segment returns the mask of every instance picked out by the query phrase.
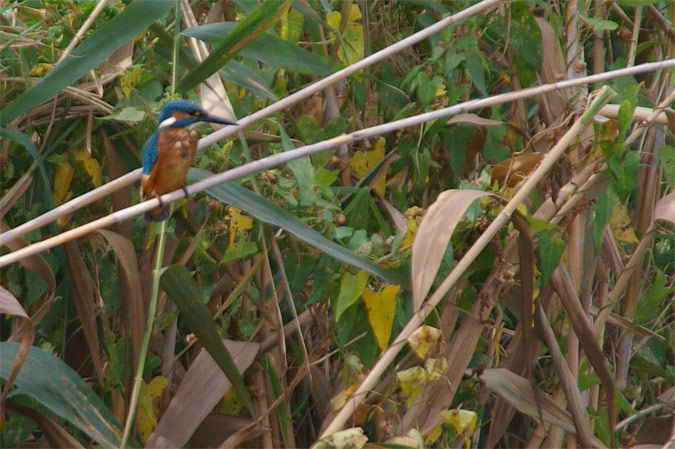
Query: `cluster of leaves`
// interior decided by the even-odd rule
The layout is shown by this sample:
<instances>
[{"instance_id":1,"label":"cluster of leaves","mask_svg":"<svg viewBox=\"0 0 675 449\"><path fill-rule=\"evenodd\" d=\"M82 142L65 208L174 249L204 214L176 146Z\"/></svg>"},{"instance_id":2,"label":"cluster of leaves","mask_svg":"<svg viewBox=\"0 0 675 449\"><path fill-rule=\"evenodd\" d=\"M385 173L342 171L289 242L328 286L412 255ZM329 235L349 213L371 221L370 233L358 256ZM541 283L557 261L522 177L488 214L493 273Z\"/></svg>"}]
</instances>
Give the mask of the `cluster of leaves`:
<instances>
[{"instance_id":1,"label":"cluster of leaves","mask_svg":"<svg viewBox=\"0 0 675 449\"><path fill-rule=\"evenodd\" d=\"M159 307L137 419L137 440L152 447L161 436L175 445L218 445L226 438L253 439L259 446L309 446L419 309L427 290L437 287L501 210L502 202L486 199L467 202L451 230L423 229L425 211L448 189L477 190L509 199L568 127L583 103L565 92L491 107L447 121L440 120L295 161L174 204ZM616 81L619 109L615 119L594 122L592 137L582 136L576 148L532 194L522 211L536 236L535 305L521 294L511 267L516 232L508 225L476 259L452 292L411 338L374 393L353 415L359 429L331 437L336 447L361 446L368 440L412 447L528 441L540 434L512 419L516 411L529 424L540 416L505 391L512 374L529 378L543 392L560 389L560 373L543 346L521 347L529 323L518 304L544 308L556 337L578 379L577 391L587 391L596 440L609 445L611 420L603 406L596 359L580 361L574 313L559 306L561 283L554 273L569 262L585 312L598 316L607 295L642 240L653 237L652 251L599 335L620 391L616 394L620 417L629 417L674 387L672 283L674 238L648 230L655 204L675 184L673 130L655 126L641 144L630 140L637 106L652 108L673 87L671 75ZM244 117L463 8L469 2L225 1L108 3L67 59L58 59L94 9L96 1L27 1L0 6L0 17L11 36L0 49L0 168L2 225L13 228L140 166L142 144L154 130L156 113L173 95L209 97L206 81L216 74L237 117ZM475 15L255 125L237 138L201 151L187 179L191 183L240 164L354 131L462 102L565 78L604 46L612 51L601 63L602 70L626 66L632 55L628 18L650 8L661 15L669 2L630 0L593 11L564 12L561 3L515 1L485 15ZM7 267L0 274L2 311L35 328L34 345L1 412L3 447L43 436L50 444L118 446L130 396L150 292L155 230L139 218ZM137 189L127 187L24 237L19 247L139 202ZM607 180L557 220L534 213L557 196L574 176L597 168L606 163ZM0 377L7 382L20 352L21 329L1 327ZM645 26L637 58L653 60L673 46L672 33ZM258 415L230 393L223 374L233 365L250 385ZM412 253L416 237L440 253L439 266L415 271ZM575 435L574 425L546 418L556 406L543 401L545 420ZM195 57L193 38L212 46L207 58ZM412 286L425 270L429 282L420 299ZM477 379L487 369L483 382L501 398L488 398ZM562 48L577 48L569 72ZM563 31L575 22L579 46ZM224 421L231 424L228 435L215 431ZM623 435L637 436L639 419ZM551 445L562 442L560 434L550 431ZM6 305L19 298L21 314ZM217 363L208 365L203 346ZM176 29L195 20L202 25Z\"/></svg>"}]
</instances>

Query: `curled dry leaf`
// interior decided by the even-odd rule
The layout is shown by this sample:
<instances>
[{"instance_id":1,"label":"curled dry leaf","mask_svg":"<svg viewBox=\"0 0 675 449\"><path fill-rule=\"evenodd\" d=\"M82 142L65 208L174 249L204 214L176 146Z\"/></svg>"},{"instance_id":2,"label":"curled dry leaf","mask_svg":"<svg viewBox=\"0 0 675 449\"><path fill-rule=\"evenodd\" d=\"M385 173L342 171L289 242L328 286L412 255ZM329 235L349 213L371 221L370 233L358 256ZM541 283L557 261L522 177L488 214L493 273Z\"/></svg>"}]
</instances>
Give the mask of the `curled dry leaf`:
<instances>
[{"instance_id":1,"label":"curled dry leaf","mask_svg":"<svg viewBox=\"0 0 675 449\"><path fill-rule=\"evenodd\" d=\"M479 376L480 380L492 391L501 397L522 413L527 414L538 420L540 416L530 382L526 379L506 369L498 368L496 369L489 369ZM570 414L542 391L537 390L538 397L543 419L548 422L555 425L572 434L576 434L576 430ZM603 443L596 437L592 436L594 447L606 447Z\"/></svg>"},{"instance_id":2,"label":"curled dry leaf","mask_svg":"<svg viewBox=\"0 0 675 449\"><path fill-rule=\"evenodd\" d=\"M231 387L231 383L220 368L206 350L202 349L197 357L190 367L168 407L162 416L147 443L146 447L163 448L184 446L195 431ZM232 356L238 369L242 374L255 359L259 347L258 343L222 340Z\"/></svg>"},{"instance_id":3,"label":"curled dry leaf","mask_svg":"<svg viewBox=\"0 0 675 449\"><path fill-rule=\"evenodd\" d=\"M28 315L21 305L17 298L9 291L0 286L0 313L6 315L18 317L23 323L23 329L20 348L14 361L11 373L8 377L2 391L0 398L0 416L4 416L4 407L5 399L30 351L31 346L34 338L34 327L32 322Z\"/></svg>"},{"instance_id":4,"label":"curled dry leaf","mask_svg":"<svg viewBox=\"0 0 675 449\"><path fill-rule=\"evenodd\" d=\"M512 188L525 179L536 167L543 158L543 154L539 153L525 153L515 155L495 165L492 170L492 181L498 181L503 183Z\"/></svg>"},{"instance_id":5,"label":"curled dry leaf","mask_svg":"<svg viewBox=\"0 0 675 449\"><path fill-rule=\"evenodd\" d=\"M668 221L672 224L675 224L675 192L667 195L662 198L657 202L654 213L654 220Z\"/></svg>"},{"instance_id":6,"label":"curled dry leaf","mask_svg":"<svg viewBox=\"0 0 675 449\"><path fill-rule=\"evenodd\" d=\"M448 190L441 193L434 203L430 206L416 234L412 250L412 262L411 266L413 289L414 310L418 311L430 289L436 276L452 234L467 208L477 199L492 194L476 190Z\"/></svg>"}]
</instances>

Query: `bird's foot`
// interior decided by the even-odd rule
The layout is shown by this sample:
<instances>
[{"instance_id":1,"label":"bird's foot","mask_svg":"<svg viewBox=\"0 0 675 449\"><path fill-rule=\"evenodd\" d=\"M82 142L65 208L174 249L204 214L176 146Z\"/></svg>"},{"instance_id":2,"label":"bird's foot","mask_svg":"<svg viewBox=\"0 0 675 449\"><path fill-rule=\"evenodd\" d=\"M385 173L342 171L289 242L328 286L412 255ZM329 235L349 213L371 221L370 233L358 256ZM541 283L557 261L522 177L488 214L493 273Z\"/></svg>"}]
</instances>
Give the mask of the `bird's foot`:
<instances>
[{"instance_id":1,"label":"bird's foot","mask_svg":"<svg viewBox=\"0 0 675 449\"><path fill-rule=\"evenodd\" d=\"M184 193L186 198L190 195L189 194L185 185L181 186L181 188Z\"/></svg>"},{"instance_id":2,"label":"bird's foot","mask_svg":"<svg viewBox=\"0 0 675 449\"><path fill-rule=\"evenodd\" d=\"M155 192L155 197L159 202L159 207L163 207L164 205L163 201L162 200L160 195L156 193Z\"/></svg>"}]
</instances>

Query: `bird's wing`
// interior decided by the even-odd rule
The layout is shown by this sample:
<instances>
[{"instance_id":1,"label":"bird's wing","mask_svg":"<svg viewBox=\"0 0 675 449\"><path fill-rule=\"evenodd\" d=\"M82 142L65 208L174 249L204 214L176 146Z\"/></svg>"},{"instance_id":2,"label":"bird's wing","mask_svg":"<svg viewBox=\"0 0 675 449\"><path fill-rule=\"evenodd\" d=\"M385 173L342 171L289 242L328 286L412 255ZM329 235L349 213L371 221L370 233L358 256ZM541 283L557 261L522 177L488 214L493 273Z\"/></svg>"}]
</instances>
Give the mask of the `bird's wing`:
<instances>
[{"instance_id":1,"label":"bird's wing","mask_svg":"<svg viewBox=\"0 0 675 449\"><path fill-rule=\"evenodd\" d=\"M158 153L159 129L147 140L144 146L143 155L143 175L149 175L156 161Z\"/></svg>"}]
</instances>

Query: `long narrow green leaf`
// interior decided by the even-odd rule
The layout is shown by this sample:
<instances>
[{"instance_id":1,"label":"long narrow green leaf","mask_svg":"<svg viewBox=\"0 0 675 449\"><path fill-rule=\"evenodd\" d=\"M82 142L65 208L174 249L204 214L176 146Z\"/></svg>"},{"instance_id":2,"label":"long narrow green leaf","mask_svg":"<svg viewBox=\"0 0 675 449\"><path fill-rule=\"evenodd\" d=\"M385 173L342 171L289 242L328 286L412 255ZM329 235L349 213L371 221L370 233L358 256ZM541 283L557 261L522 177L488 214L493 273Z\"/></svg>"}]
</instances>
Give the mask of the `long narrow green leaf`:
<instances>
[{"instance_id":1,"label":"long narrow green leaf","mask_svg":"<svg viewBox=\"0 0 675 449\"><path fill-rule=\"evenodd\" d=\"M115 448L120 446L122 433L115 417L89 385L71 368L52 354L33 346L15 381L16 388L9 397L19 394L26 395L55 414L71 423L104 447ZM9 342L0 342L0 378L6 380L10 372L19 347L19 343Z\"/></svg>"},{"instance_id":2,"label":"long narrow green leaf","mask_svg":"<svg viewBox=\"0 0 675 449\"><path fill-rule=\"evenodd\" d=\"M275 68L283 68L291 71L316 75L328 75L334 71L334 64L329 60L269 33L262 33L243 47L239 53L242 57L255 60ZM191 28L184 31L181 34L199 39L212 44L220 42L230 34L238 24L234 22L221 22Z\"/></svg>"},{"instance_id":3,"label":"long narrow green leaf","mask_svg":"<svg viewBox=\"0 0 675 449\"><path fill-rule=\"evenodd\" d=\"M49 210L54 208L53 197L53 192L51 191L49 177L46 167L38 149L27 134L17 131L8 130L0 126L0 136L14 141L23 146L28 152L37 164L40 179L44 187L44 194L41 199L43 207L43 210Z\"/></svg>"},{"instance_id":4,"label":"long narrow green leaf","mask_svg":"<svg viewBox=\"0 0 675 449\"><path fill-rule=\"evenodd\" d=\"M179 82L177 91L184 92L194 87L222 68L231 58L251 41L273 26L283 12L291 2L290 0L270 1L264 2L242 21L215 47L204 61Z\"/></svg>"},{"instance_id":5,"label":"long narrow green leaf","mask_svg":"<svg viewBox=\"0 0 675 449\"><path fill-rule=\"evenodd\" d=\"M177 264L168 267L163 274L160 282L163 290L170 296L180 311L181 317L189 329L193 332L228 378L232 385L238 398L247 408L251 416L255 416L252 402L246 388L242 377L230 353L222 342L212 316L206 305L202 302L199 293L199 286L185 267Z\"/></svg>"},{"instance_id":6,"label":"long narrow green leaf","mask_svg":"<svg viewBox=\"0 0 675 449\"><path fill-rule=\"evenodd\" d=\"M0 124L8 123L20 115L45 102L82 77L88 72L102 63L113 53L127 42L131 40L168 12L176 4L176 0L165 0L163 1L136 1L127 6L124 10L75 48L72 53L37 83L21 94L5 108L0 111Z\"/></svg>"},{"instance_id":7,"label":"long narrow green leaf","mask_svg":"<svg viewBox=\"0 0 675 449\"><path fill-rule=\"evenodd\" d=\"M259 220L282 228L309 244L340 261L367 271L386 280L391 283L400 285L406 289L410 290L410 282L409 278L389 269L383 267L360 256L328 239L318 232L307 226L292 215L272 202L251 192L235 184L227 183L208 190L209 194L221 202L234 206L245 211ZM193 182L200 180L212 175L208 172L191 167L187 178Z\"/></svg>"}]
</instances>

